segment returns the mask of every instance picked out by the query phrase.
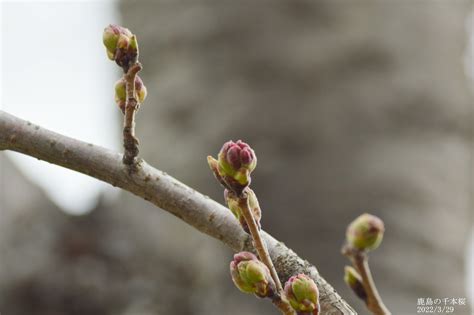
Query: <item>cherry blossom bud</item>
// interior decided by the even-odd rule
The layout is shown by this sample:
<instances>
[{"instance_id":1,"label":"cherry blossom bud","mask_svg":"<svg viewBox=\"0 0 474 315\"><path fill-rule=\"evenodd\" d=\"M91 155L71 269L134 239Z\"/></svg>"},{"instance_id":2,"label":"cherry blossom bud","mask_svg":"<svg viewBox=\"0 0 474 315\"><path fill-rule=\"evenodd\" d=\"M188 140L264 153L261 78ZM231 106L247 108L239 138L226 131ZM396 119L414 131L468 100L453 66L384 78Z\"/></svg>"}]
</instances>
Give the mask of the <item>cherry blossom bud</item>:
<instances>
[{"instance_id":1,"label":"cherry blossom bud","mask_svg":"<svg viewBox=\"0 0 474 315\"><path fill-rule=\"evenodd\" d=\"M114 59L115 51L117 47L118 37L119 39L120 33L119 26L111 24L104 29L103 36L103 43L106 48L108 56L112 61Z\"/></svg>"},{"instance_id":2,"label":"cherry blossom bud","mask_svg":"<svg viewBox=\"0 0 474 315\"><path fill-rule=\"evenodd\" d=\"M136 36L131 33L129 29L116 25L111 24L105 28L103 34L103 43L106 48L107 53L107 57L112 60L115 60L117 64L124 68L125 73L131 64L137 61L138 54L138 45L137 41Z\"/></svg>"},{"instance_id":3,"label":"cherry blossom bud","mask_svg":"<svg viewBox=\"0 0 474 315\"><path fill-rule=\"evenodd\" d=\"M123 77L115 83L115 101L123 113L125 112L126 97L126 81ZM144 85L140 77L136 74L135 81L135 90L138 103L142 103L146 97L147 93L146 87Z\"/></svg>"},{"instance_id":4,"label":"cherry blossom bud","mask_svg":"<svg viewBox=\"0 0 474 315\"><path fill-rule=\"evenodd\" d=\"M137 94L138 102L141 103L144 101L147 95L147 90L141 78L137 75L136 74L135 81L135 89Z\"/></svg>"},{"instance_id":5,"label":"cherry blossom bud","mask_svg":"<svg viewBox=\"0 0 474 315\"><path fill-rule=\"evenodd\" d=\"M358 272L352 267L350 266L346 266L345 268L344 279L345 283L349 286L358 297L364 301L367 301L367 295L364 288L362 281L362 279Z\"/></svg>"},{"instance_id":6,"label":"cherry blossom bud","mask_svg":"<svg viewBox=\"0 0 474 315\"><path fill-rule=\"evenodd\" d=\"M249 185L251 180L250 173L255 169L257 162L255 154L248 144L247 144L239 140L237 142L229 141L224 144L218 155L218 172L227 189L233 190L236 194L241 194L244 189Z\"/></svg>"},{"instance_id":7,"label":"cherry blossom bud","mask_svg":"<svg viewBox=\"0 0 474 315\"><path fill-rule=\"evenodd\" d=\"M126 85L125 80L126 79L122 78L116 82L115 85L115 101L123 113L125 112L126 96Z\"/></svg>"},{"instance_id":8,"label":"cherry blossom bud","mask_svg":"<svg viewBox=\"0 0 474 315\"><path fill-rule=\"evenodd\" d=\"M114 60L115 53L117 48L122 47L128 47L132 33L128 29L114 24L111 24L105 28L103 34L103 43L107 50L107 54L110 59Z\"/></svg>"},{"instance_id":9,"label":"cherry blossom bud","mask_svg":"<svg viewBox=\"0 0 474 315\"><path fill-rule=\"evenodd\" d=\"M347 243L353 248L360 250L372 250L377 248L380 244L383 238L384 230L384 225L383 221L379 218L370 214L365 213L357 218L349 225L347 229L346 234Z\"/></svg>"},{"instance_id":10,"label":"cherry blossom bud","mask_svg":"<svg viewBox=\"0 0 474 315\"><path fill-rule=\"evenodd\" d=\"M249 252L241 252L234 255L234 259L230 264L230 270L233 282L239 290L245 293L251 293L261 298L274 296L275 290L275 285L272 279L269 271L265 264L258 260L256 256Z\"/></svg>"},{"instance_id":11,"label":"cherry blossom bud","mask_svg":"<svg viewBox=\"0 0 474 315\"><path fill-rule=\"evenodd\" d=\"M292 307L297 313L299 315L307 314L308 315L315 315L319 314L319 292L317 287L315 283L311 278L304 274L300 274L296 276L293 276L286 282L284 290L286 296L289 302Z\"/></svg>"}]
</instances>

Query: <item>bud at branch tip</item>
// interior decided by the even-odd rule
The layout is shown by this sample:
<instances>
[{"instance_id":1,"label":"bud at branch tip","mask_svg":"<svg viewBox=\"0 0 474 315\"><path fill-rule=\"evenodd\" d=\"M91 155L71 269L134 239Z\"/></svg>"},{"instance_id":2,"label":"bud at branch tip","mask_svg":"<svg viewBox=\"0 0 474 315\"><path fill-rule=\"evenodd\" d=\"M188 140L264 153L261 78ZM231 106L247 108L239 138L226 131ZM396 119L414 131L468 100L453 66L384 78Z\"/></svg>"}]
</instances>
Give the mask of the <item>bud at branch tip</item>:
<instances>
[{"instance_id":1,"label":"bud at branch tip","mask_svg":"<svg viewBox=\"0 0 474 315\"><path fill-rule=\"evenodd\" d=\"M348 245L353 248L358 250L365 251L373 250L377 248L382 241L384 232L384 225L383 221L379 218L373 215L365 213L354 220L348 227L346 233L346 240Z\"/></svg>"}]
</instances>

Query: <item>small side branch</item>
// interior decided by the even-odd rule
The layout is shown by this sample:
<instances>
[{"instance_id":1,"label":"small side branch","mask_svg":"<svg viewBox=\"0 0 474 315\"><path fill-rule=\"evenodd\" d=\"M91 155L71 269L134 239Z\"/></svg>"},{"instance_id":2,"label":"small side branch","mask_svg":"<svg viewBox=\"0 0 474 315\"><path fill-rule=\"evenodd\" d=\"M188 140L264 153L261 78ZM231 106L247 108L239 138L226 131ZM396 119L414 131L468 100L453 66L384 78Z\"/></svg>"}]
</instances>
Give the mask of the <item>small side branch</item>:
<instances>
[{"instance_id":1,"label":"small side branch","mask_svg":"<svg viewBox=\"0 0 474 315\"><path fill-rule=\"evenodd\" d=\"M385 305L377 289L371 273L368 261L368 257L367 252L358 250L346 245L343 249L343 254L349 258L359 274L362 280L362 284L366 295L366 299L365 300L367 308L375 315L392 315L388 309Z\"/></svg>"},{"instance_id":2,"label":"small side branch","mask_svg":"<svg viewBox=\"0 0 474 315\"><path fill-rule=\"evenodd\" d=\"M362 252L355 255L353 259L353 263L359 272L362 278L364 287L367 294L367 307L376 315L389 315L391 314L387 308L384 304L376 287L372 276L368 262L368 258L367 254Z\"/></svg>"},{"instance_id":3,"label":"small side branch","mask_svg":"<svg viewBox=\"0 0 474 315\"><path fill-rule=\"evenodd\" d=\"M269 269L272 277L274 281L278 292L281 293L283 290L282 286L272 261L268 253L267 247L260 234L259 229L251 211L249 205L249 200L247 194L244 192L241 197L239 197L240 208L245 219L248 225L250 233L253 239L255 248L260 259Z\"/></svg>"},{"instance_id":4,"label":"small side branch","mask_svg":"<svg viewBox=\"0 0 474 315\"><path fill-rule=\"evenodd\" d=\"M284 295L282 285L274 265L268 251L266 244L261 235L259 227L250 208L248 195L245 190L239 198L239 206L243 216L248 226L249 231L251 235L255 249L260 259L268 268L272 278L275 283L277 294L272 300L272 303L285 315L294 315L295 313L287 301L282 299Z\"/></svg>"},{"instance_id":5,"label":"small side branch","mask_svg":"<svg viewBox=\"0 0 474 315\"><path fill-rule=\"evenodd\" d=\"M138 109L139 105L135 89L135 79L137 74L142 68L141 63L137 62L130 67L125 75L126 85L126 99L124 120L123 133L124 148L123 163L130 166L135 165L139 150L138 148L139 142L135 134L135 114Z\"/></svg>"}]
</instances>

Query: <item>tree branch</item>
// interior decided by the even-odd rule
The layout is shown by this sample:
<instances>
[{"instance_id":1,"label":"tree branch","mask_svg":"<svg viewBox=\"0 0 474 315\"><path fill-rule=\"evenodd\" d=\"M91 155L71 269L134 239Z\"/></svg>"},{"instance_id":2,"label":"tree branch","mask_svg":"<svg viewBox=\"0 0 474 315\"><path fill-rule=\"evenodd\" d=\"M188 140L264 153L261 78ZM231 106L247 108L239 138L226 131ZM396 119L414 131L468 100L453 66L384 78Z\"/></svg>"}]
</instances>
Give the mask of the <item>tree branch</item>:
<instances>
[{"instance_id":1,"label":"tree branch","mask_svg":"<svg viewBox=\"0 0 474 315\"><path fill-rule=\"evenodd\" d=\"M352 263L361 276L364 289L367 296L366 304L368 309L375 315L391 315L390 311L386 307L375 285L370 269L368 262L368 256L366 252L348 248L344 249L345 255L349 257Z\"/></svg>"},{"instance_id":2,"label":"tree branch","mask_svg":"<svg viewBox=\"0 0 474 315\"><path fill-rule=\"evenodd\" d=\"M132 193L152 203L177 217L204 233L221 241L236 252L247 250L254 251L251 237L243 231L240 225L228 209L166 174L150 166L143 160L137 167L136 172L130 172L127 166L122 163L122 155L107 149L61 135L0 111L0 150L10 150L22 153L91 176ZM301 259L291 250L268 234L262 231L262 235L267 245L271 257L280 278L284 283L290 276L301 273L305 273L314 279L320 291L321 314L357 314L318 273L317 269L306 261Z\"/></svg>"}]
</instances>

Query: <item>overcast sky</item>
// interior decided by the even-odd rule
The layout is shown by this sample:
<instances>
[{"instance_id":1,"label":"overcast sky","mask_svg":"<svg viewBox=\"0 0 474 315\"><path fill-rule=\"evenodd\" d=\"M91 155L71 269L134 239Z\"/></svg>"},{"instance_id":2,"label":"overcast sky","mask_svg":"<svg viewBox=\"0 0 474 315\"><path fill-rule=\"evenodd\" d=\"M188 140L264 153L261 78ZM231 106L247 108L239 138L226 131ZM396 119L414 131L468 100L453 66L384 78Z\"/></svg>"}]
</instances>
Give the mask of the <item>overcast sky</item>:
<instances>
[{"instance_id":1,"label":"overcast sky","mask_svg":"<svg viewBox=\"0 0 474 315\"><path fill-rule=\"evenodd\" d=\"M120 145L119 114L113 99L113 86L119 74L116 66L107 59L102 42L102 32L105 26L112 22L118 23L118 13L113 1L76 1L72 2L56 1L52 2L34 1L23 2L17 1L4 1L2 5L1 34L2 41L1 104L6 111L58 132L83 140L118 150ZM98 194L105 194L109 197L113 197L114 188L87 176L11 152L7 153L25 176L41 186L56 204L66 211L72 213L84 213L96 205Z\"/></svg>"}]
</instances>

